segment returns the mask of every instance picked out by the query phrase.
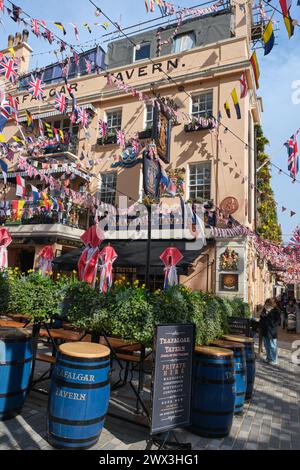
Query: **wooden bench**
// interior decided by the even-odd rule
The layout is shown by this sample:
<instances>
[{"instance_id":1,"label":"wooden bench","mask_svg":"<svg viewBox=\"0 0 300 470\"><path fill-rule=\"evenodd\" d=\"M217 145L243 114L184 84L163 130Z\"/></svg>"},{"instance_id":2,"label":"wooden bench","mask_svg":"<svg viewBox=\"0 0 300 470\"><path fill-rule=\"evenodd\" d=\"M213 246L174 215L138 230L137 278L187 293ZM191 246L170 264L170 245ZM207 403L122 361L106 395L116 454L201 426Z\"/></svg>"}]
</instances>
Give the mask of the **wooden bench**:
<instances>
[{"instance_id":1,"label":"wooden bench","mask_svg":"<svg viewBox=\"0 0 300 470\"><path fill-rule=\"evenodd\" d=\"M61 328L59 329L49 329L51 337L55 340L55 339L64 341L73 342L79 341L82 337L83 333L74 332L69 330L65 330ZM41 329L39 333L39 336L43 338L50 338L48 331L45 329Z\"/></svg>"},{"instance_id":2,"label":"wooden bench","mask_svg":"<svg viewBox=\"0 0 300 470\"><path fill-rule=\"evenodd\" d=\"M0 327L18 328L24 328L25 324L23 323L18 322L11 320L0 320Z\"/></svg>"},{"instance_id":3,"label":"wooden bench","mask_svg":"<svg viewBox=\"0 0 300 470\"><path fill-rule=\"evenodd\" d=\"M53 356L49 356L51 355L41 353L37 353L36 356L36 360L47 363L51 364L55 364L56 360L57 359Z\"/></svg>"}]
</instances>

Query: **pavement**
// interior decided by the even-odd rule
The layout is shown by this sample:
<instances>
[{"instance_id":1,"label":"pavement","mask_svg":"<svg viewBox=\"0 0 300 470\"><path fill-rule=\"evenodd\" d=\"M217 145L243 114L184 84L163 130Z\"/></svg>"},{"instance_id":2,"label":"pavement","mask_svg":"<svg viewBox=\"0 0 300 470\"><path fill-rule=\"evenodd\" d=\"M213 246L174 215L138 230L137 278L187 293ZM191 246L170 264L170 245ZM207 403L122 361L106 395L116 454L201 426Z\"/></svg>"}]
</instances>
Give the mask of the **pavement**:
<instances>
[{"instance_id":1,"label":"pavement","mask_svg":"<svg viewBox=\"0 0 300 470\"><path fill-rule=\"evenodd\" d=\"M190 442L194 450L206 449L211 450L279 450L300 450L300 370L299 365L293 363L291 357L291 344L296 339L300 339L298 335L281 333L279 340L279 364L275 366L268 365L261 359L257 358L257 373L254 394L252 400L245 405L243 416L235 416L230 436L220 439L211 439L199 437L185 429L176 430L176 434L180 442ZM112 393L108 416L98 443L91 449L96 450L145 450L148 436L146 418L135 415L135 408L136 400L130 388L125 386ZM46 419L47 396L32 391L27 399L21 414L13 419L0 423L0 450L53 450L46 440ZM44 363L38 363L36 371L38 376L45 368ZM144 395L145 400L149 399L149 380ZM118 419L116 415L131 419L131 423ZM45 382L42 387L47 388L49 384Z\"/></svg>"}]
</instances>

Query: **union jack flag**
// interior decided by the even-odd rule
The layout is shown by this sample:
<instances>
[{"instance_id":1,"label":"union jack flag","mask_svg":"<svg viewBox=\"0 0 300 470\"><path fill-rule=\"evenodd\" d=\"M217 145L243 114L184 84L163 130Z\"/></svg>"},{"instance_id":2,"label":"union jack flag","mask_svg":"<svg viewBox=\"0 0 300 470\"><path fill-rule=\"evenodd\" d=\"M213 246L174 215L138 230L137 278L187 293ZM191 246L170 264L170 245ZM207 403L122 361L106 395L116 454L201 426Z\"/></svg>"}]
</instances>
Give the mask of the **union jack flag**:
<instances>
[{"instance_id":1,"label":"union jack flag","mask_svg":"<svg viewBox=\"0 0 300 470\"><path fill-rule=\"evenodd\" d=\"M294 246L295 247L300 248L300 228L298 227L296 227L295 232L294 230L293 236L290 240L289 244Z\"/></svg>"},{"instance_id":2,"label":"union jack flag","mask_svg":"<svg viewBox=\"0 0 300 470\"><path fill-rule=\"evenodd\" d=\"M290 176L295 179L297 175L299 169L298 154L298 148L297 137L298 131L293 135L292 135L290 139L284 144L287 149L288 155L288 169L290 172Z\"/></svg>"},{"instance_id":3,"label":"union jack flag","mask_svg":"<svg viewBox=\"0 0 300 470\"><path fill-rule=\"evenodd\" d=\"M14 98L13 97L11 94L8 94L8 102L10 106L11 110L11 115L13 119L17 122L18 122L18 118L19 104L18 100Z\"/></svg>"},{"instance_id":4,"label":"union jack flag","mask_svg":"<svg viewBox=\"0 0 300 470\"><path fill-rule=\"evenodd\" d=\"M0 73L4 73L5 75L5 79L15 83L18 72L18 63L12 58L8 58L3 56L1 59L0 66Z\"/></svg>"},{"instance_id":5,"label":"union jack flag","mask_svg":"<svg viewBox=\"0 0 300 470\"><path fill-rule=\"evenodd\" d=\"M39 24L39 20L35 19L31 19L31 28L33 33L38 37L40 35Z\"/></svg>"},{"instance_id":6,"label":"union jack flag","mask_svg":"<svg viewBox=\"0 0 300 470\"><path fill-rule=\"evenodd\" d=\"M89 120L90 118L88 113L82 108L78 108L77 115L78 123L79 123L83 126L81 127L87 128L89 124Z\"/></svg>"},{"instance_id":7,"label":"union jack flag","mask_svg":"<svg viewBox=\"0 0 300 470\"><path fill-rule=\"evenodd\" d=\"M92 62L91 62L87 60L85 60L86 66L86 70L89 75L92 71Z\"/></svg>"},{"instance_id":8,"label":"union jack flag","mask_svg":"<svg viewBox=\"0 0 300 470\"><path fill-rule=\"evenodd\" d=\"M42 32L42 36L47 40L48 40L49 44L53 44L52 43L54 40L54 34L49 30L45 28L45 30L46 31Z\"/></svg>"},{"instance_id":9,"label":"union jack flag","mask_svg":"<svg viewBox=\"0 0 300 470\"><path fill-rule=\"evenodd\" d=\"M29 84L31 88L29 88L29 92L32 93L33 97L39 100L40 100L43 98L44 94L43 85L41 79L37 78L34 78L33 75L31 81Z\"/></svg>"},{"instance_id":10,"label":"union jack flag","mask_svg":"<svg viewBox=\"0 0 300 470\"><path fill-rule=\"evenodd\" d=\"M68 104L68 100L66 96L63 93L61 94L57 92L56 95L55 99L55 103L56 103L54 107L62 114L65 114Z\"/></svg>"}]
</instances>

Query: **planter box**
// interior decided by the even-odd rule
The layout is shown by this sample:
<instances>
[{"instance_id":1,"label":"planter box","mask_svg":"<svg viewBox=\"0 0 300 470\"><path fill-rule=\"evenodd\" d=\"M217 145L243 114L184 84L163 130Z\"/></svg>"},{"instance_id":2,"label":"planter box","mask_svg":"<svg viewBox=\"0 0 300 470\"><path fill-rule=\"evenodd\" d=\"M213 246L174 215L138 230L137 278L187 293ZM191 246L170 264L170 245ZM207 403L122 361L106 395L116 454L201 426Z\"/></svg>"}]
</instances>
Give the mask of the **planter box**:
<instances>
[{"instance_id":1,"label":"planter box","mask_svg":"<svg viewBox=\"0 0 300 470\"><path fill-rule=\"evenodd\" d=\"M104 138L98 138L97 140L97 144L100 145L108 145L117 144L117 138L116 134L112 134L114 135L109 135Z\"/></svg>"},{"instance_id":2,"label":"planter box","mask_svg":"<svg viewBox=\"0 0 300 470\"><path fill-rule=\"evenodd\" d=\"M147 129L138 133L138 137L140 140L145 139L151 139L152 137L152 128L148 128L150 129Z\"/></svg>"},{"instance_id":3,"label":"planter box","mask_svg":"<svg viewBox=\"0 0 300 470\"><path fill-rule=\"evenodd\" d=\"M201 131L210 130L215 128L215 123L213 122L209 122L206 126L201 124L186 124L184 127L184 131L187 132L194 132Z\"/></svg>"}]
</instances>

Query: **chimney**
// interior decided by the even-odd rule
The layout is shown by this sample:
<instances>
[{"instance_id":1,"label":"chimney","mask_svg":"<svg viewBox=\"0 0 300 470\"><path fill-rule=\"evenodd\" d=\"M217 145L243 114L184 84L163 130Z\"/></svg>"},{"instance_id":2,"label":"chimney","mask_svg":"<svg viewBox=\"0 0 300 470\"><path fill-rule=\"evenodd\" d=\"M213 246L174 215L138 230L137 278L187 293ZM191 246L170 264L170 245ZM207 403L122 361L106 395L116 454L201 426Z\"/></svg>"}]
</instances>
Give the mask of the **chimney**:
<instances>
[{"instance_id":1,"label":"chimney","mask_svg":"<svg viewBox=\"0 0 300 470\"><path fill-rule=\"evenodd\" d=\"M29 31L23 29L22 34L18 32L14 35L16 36L10 35L8 37L8 42L7 49L0 51L5 55L10 55L11 53L9 49L13 48L16 57L21 59L20 63L19 72L22 74L28 72L29 68L29 64L32 51L31 47L27 43L29 35Z\"/></svg>"}]
</instances>

